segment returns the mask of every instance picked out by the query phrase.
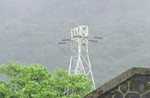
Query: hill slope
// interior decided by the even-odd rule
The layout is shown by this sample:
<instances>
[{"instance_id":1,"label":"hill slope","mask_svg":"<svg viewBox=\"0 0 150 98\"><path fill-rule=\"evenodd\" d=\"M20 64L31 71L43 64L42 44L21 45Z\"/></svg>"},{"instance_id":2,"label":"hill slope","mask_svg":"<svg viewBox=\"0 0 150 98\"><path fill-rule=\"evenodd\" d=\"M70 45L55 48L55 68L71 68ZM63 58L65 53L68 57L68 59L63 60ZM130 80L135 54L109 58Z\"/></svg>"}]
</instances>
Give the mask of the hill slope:
<instances>
[{"instance_id":1,"label":"hill slope","mask_svg":"<svg viewBox=\"0 0 150 98\"><path fill-rule=\"evenodd\" d=\"M70 29L82 24L89 26L91 38L94 35L103 36L104 40L97 44L90 44L90 57L95 78L97 86L98 86L125 70L134 66L139 66L148 67L150 63L150 41L149 43L150 35L150 17L149 7L150 1L148 0L106 0L85 0L79 1L61 0L44 0L40 1L34 0L0 0L0 59L0 64L4 63L10 60L18 61L24 64L38 63L42 64L46 66L51 70L55 68L62 68L67 69L68 67L70 55L70 44L63 46L58 46L57 43L60 39L65 38L69 38Z\"/></svg>"}]
</instances>

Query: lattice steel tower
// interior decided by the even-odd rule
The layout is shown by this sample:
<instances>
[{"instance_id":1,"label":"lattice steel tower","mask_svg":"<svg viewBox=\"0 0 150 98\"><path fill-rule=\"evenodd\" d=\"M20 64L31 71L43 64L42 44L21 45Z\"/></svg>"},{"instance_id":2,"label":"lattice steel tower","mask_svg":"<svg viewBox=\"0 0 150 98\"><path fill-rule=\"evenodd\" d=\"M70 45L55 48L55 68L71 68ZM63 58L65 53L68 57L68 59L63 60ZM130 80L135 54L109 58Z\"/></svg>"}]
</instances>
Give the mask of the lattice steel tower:
<instances>
[{"instance_id":1,"label":"lattice steel tower","mask_svg":"<svg viewBox=\"0 0 150 98\"><path fill-rule=\"evenodd\" d=\"M70 60L69 71L70 75L71 73L73 74L80 73L84 73L88 78L92 80L92 88L95 89L95 82L93 76L92 70L91 68L91 64L89 58L88 49L89 33L88 26L81 26L77 27L71 30L71 35L70 33L71 39L70 37L71 45L71 50L72 54ZM92 41L91 39L90 41Z\"/></svg>"}]
</instances>

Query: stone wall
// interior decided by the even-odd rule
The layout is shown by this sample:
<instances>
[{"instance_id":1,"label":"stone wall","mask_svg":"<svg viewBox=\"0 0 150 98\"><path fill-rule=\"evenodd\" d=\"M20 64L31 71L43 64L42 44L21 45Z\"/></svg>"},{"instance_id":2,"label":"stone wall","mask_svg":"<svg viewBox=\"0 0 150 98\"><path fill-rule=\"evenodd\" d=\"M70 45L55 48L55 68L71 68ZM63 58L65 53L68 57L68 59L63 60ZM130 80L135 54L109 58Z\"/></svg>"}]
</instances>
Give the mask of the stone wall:
<instances>
[{"instance_id":1,"label":"stone wall","mask_svg":"<svg viewBox=\"0 0 150 98\"><path fill-rule=\"evenodd\" d=\"M137 75L133 77L132 78L127 80L118 86L111 90L105 93L99 97L97 98L150 98L150 75Z\"/></svg>"},{"instance_id":2,"label":"stone wall","mask_svg":"<svg viewBox=\"0 0 150 98\"><path fill-rule=\"evenodd\" d=\"M130 69L123 73L117 77L109 81L100 87L91 92L82 98L150 98L150 68L133 68L131 69Z\"/></svg>"}]
</instances>

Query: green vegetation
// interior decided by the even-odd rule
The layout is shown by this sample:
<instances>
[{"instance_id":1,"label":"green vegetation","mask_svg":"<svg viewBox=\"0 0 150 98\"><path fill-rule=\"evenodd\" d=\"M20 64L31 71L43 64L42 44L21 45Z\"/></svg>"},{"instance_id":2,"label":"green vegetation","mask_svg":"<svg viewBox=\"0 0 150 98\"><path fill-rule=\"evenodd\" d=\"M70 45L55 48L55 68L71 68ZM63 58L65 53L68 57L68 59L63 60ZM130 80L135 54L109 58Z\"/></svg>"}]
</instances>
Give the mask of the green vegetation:
<instances>
[{"instance_id":1,"label":"green vegetation","mask_svg":"<svg viewBox=\"0 0 150 98\"><path fill-rule=\"evenodd\" d=\"M55 70L55 74L50 73L47 68L38 64L34 64L29 66L25 66L18 63L10 62L9 62L5 65L1 65L0 68L0 73L5 75L9 78L9 82L0 81L0 98L80 98L90 91L91 91L91 81L84 76L86 75L81 74L69 75L67 71L60 69Z\"/></svg>"}]
</instances>

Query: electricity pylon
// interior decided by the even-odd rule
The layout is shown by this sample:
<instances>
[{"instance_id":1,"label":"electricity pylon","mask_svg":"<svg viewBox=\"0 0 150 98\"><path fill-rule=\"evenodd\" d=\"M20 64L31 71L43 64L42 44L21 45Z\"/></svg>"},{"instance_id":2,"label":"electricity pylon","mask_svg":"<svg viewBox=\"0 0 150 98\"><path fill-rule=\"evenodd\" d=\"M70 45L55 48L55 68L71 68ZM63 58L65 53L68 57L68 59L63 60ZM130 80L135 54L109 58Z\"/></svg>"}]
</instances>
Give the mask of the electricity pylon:
<instances>
[{"instance_id":1,"label":"electricity pylon","mask_svg":"<svg viewBox=\"0 0 150 98\"><path fill-rule=\"evenodd\" d=\"M89 37L89 33L88 26L81 26L77 27L71 30L70 37L70 39L62 39L62 42L57 43L60 44L66 44L67 41L70 41L71 43L71 55L69 69L69 74L73 74L82 73L86 75L92 82L92 88L95 89L95 83L93 75L90 61L89 56L88 48L88 44L89 40L91 42L99 42L96 40L90 40ZM95 39L102 39L102 37L94 36Z\"/></svg>"},{"instance_id":2,"label":"electricity pylon","mask_svg":"<svg viewBox=\"0 0 150 98\"><path fill-rule=\"evenodd\" d=\"M88 52L88 45L89 31L87 26L80 26L71 30L71 50L72 54L70 60L69 71L70 75L71 73L75 74L78 73L82 73L86 75L90 80L91 78L92 84L92 88L95 89L95 82L93 77L92 68L91 70L91 65Z\"/></svg>"}]
</instances>

